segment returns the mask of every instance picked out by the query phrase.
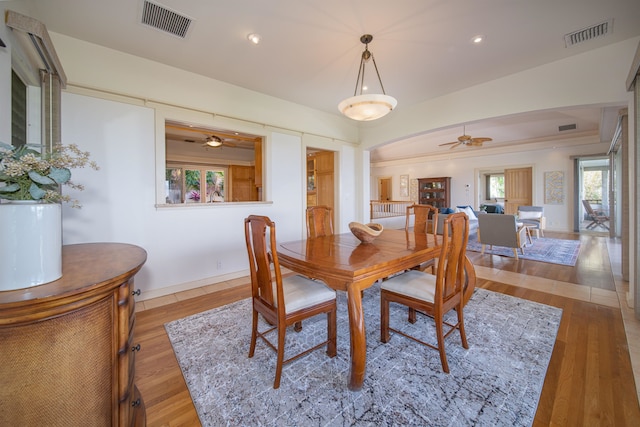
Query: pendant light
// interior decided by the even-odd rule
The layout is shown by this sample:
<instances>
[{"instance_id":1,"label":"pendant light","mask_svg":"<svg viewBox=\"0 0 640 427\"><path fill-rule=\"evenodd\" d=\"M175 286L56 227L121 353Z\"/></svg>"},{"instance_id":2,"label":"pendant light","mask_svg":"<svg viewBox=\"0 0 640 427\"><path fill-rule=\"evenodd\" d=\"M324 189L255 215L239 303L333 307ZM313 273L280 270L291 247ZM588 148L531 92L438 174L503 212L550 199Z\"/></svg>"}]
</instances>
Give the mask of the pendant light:
<instances>
[{"instance_id":1,"label":"pendant light","mask_svg":"<svg viewBox=\"0 0 640 427\"><path fill-rule=\"evenodd\" d=\"M354 95L342 101L338 106L340 112L351 119L361 121L366 121L375 120L384 116L396 107L397 103L396 99L386 94L383 86L374 56L368 49L368 45L373 39L372 35L366 34L360 37L360 41L365 45L365 49L362 54ZM364 86L365 65L371 59L383 94L363 94Z\"/></svg>"}]
</instances>

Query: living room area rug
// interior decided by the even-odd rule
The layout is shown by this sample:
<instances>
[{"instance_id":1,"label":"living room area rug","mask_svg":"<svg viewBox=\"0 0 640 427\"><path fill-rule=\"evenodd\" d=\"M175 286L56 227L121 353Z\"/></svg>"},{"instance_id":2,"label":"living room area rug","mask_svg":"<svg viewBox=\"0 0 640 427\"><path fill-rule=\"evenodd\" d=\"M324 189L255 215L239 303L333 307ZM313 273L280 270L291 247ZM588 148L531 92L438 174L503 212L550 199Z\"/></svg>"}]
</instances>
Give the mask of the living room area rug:
<instances>
[{"instance_id":1,"label":"living room area rug","mask_svg":"<svg viewBox=\"0 0 640 427\"><path fill-rule=\"evenodd\" d=\"M533 237L532 244L527 243L524 249L524 255L518 249L518 257L524 259L542 262L571 266L575 265L577 260L580 248L580 240L571 240L548 238L541 237L537 238ZM504 256L514 258L513 248L511 248L494 245L492 249L487 244L484 254ZM467 250L478 252L482 252L482 246L477 240L477 235L469 235L469 242L467 246Z\"/></svg>"},{"instance_id":2,"label":"living room area rug","mask_svg":"<svg viewBox=\"0 0 640 427\"><path fill-rule=\"evenodd\" d=\"M379 284L364 291L363 301L367 341L367 369L362 390L354 392L348 390L347 383L350 365L349 334L346 294L338 291L338 356L329 359L323 348L283 366L280 389L273 389L276 361L276 353L258 339L254 358L248 359L251 327L251 300L247 299L168 323L165 327L201 422L203 426L360 426L401 425L458 426L528 426L532 424L562 315L561 309L477 288L464 310L469 350L463 349L458 332L445 340L450 374L443 373L438 353L393 332L388 344L379 341ZM326 316L317 316L304 322L300 334L288 329L285 358L326 338ZM391 303L391 325L435 344L435 328L431 319L420 315L415 325L407 322L407 308ZM267 325L261 320L261 331Z\"/></svg>"}]
</instances>

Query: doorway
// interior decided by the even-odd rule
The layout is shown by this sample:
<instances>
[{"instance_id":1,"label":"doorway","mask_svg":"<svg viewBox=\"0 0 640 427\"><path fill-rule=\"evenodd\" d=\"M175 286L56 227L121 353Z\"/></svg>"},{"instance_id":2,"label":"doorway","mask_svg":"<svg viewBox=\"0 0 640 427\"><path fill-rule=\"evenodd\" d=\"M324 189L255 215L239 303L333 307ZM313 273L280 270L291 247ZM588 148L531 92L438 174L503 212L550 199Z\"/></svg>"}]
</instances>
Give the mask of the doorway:
<instances>
[{"instance_id":1,"label":"doorway","mask_svg":"<svg viewBox=\"0 0 640 427\"><path fill-rule=\"evenodd\" d=\"M595 232L609 234L610 224L610 220L595 222L591 219L585 204L588 204L592 210L603 216L611 218L614 203L610 196L611 194L611 180L610 161L608 157L603 156L601 157L592 157L578 158L574 159L575 163L575 193L577 196L574 201L574 231L581 232Z\"/></svg>"},{"instance_id":2,"label":"doorway","mask_svg":"<svg viewBox=\"0 0 640 427\"><path fill-rule=\"evenodd\" d=\"M380 201L392 201L392 181L391 177L385 177L383 178L379 178L378 182L379 196Z\"/></svg>"},{"instance_id":3,"label":"doorway","mask_svg":"<svg viewBox=\"0 0 640 427\"><path fill-rule=\"evenodd\" d=\"M518 206L528 206L532 205L532 187L533 183L532 176L532 167L524 167L522 168L515 168L505 169L504 174L505 195L504 212L507 214L518 214Z\"/></svg>"},{"instance_id":4,"label":"doorway","mask_svg":"<svg viewBox=\"0 0 640 427\"><path fill-rule=\"evenodd\" d=\"M307 189L307 207L312 206L329 206L332 210L332 219L335 224L336 207L335 194L337 193L335 189L335 173L334 175L336 157L332 151L307 148L307 155L306 180L305 185Z\"/></svg>"},{"instance_id":5,"label":"doorway","mask_svg":"<svg viewBox=\"0 0 640 427\"><path fill-rule=\"evenodd\" d=\"M496 212L510 214L517 214L518 206L525 205L532 205L533 193L533 168L529 166L524 167L504 168L498 167L485 170L476 170L478 181L478 199L481 206L485 206L488 212Z\"/></svg>"}]
</instances>

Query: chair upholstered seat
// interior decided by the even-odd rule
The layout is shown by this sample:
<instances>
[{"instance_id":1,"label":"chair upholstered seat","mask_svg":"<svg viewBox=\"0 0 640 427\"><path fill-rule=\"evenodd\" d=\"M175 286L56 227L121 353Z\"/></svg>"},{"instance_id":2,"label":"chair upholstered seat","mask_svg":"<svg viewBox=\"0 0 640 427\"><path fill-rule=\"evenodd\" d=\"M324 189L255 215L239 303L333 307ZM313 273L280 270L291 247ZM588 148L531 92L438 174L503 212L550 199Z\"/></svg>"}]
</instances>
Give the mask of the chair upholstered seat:
<instances>
[{"instance_id":1,"label":"chair upholstered seat","mask_svg":"<svg viewBox=\"0 0 640 427\"><path fill-rule=\"evenodd\" d=\"M295 275L282 278L285 306L285 313L289 314L318 304L336 299L336 292L322 283L299 275ZM273 288L274 296L276 291L276 283L274 283ZM277 306L277 300L274 300L274 306Z\"/></svg>"},{"instance_id":2,"label":"chair upholstered seat","mask_svg":"<svg viewBox=\"0 0 640 427\"><path fill-rule=\"evenodd\" d=\"M432 274L427 274L417 270L409 270L401 275L395 276L383 282L381 286L381 289L404 295L433 303L435 299L436 276Z\"/></svg>"}]
</instances>

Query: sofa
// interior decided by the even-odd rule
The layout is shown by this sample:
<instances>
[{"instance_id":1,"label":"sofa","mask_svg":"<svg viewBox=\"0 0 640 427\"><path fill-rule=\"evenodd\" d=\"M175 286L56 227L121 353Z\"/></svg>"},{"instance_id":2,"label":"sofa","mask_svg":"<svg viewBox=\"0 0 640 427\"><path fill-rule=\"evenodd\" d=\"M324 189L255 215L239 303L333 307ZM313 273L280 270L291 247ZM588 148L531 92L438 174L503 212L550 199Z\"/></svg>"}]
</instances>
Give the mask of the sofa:
<instances>
[{"instance_id":1,"label":"sofa","mask_svg":"<svg viewBox=\"0 0 640 427\"><path fill-rule=\"evenodd\" d=\"M486 214L485 212L477 211L473 210L470 206L458 206L456 209L450 208L443 209L438 215L437 234L442 234L442 230L444 222L446 218L449 214L462 211L466 213L469 218L469 235L475 234L478 227L478 215Z\"/></svg>"}]
</instances>

